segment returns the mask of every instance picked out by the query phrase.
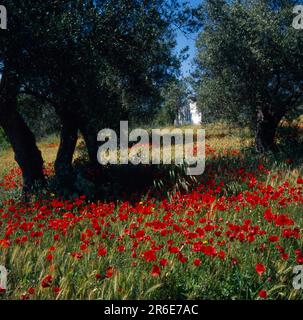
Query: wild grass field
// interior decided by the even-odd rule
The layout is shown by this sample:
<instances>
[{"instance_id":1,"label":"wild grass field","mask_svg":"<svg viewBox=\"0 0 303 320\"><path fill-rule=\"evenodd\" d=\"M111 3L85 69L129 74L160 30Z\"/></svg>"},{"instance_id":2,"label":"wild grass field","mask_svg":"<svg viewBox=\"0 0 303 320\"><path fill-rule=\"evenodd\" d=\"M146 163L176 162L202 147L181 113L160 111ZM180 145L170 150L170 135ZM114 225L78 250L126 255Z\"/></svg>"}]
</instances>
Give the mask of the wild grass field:
<instances>
[{"instance_id":1,"label":"wild grass field","mask_svg":"<svg viewBox=\"0 0 303 320\"><path fill-rule=\"evenodd\" d=\"M13 160L13 152L8 149L0 154L0 264L9 270L7 291L1 290L0 299L228 299L303 299L303 291L293 288L293 267L303 264L303 244L302 237L303 215L303 169L300 142L297 149L285 143L277 155L258 156L251 149L252 140L247 130L232 128L224 124L206 126L206 169L204 174L191 184L187 190L167 187L164 180L159 185L161 189L156 197L151 193L142 193L140 200L94 200L80 194L74 199L62 199L52 191L27 203L19 201L20 173ZM38 143L47 164L46 171L51 176L59 139L53 136ZM292 140L293 134L287 135L282 136Z\"/></svg>"}]
</instances>

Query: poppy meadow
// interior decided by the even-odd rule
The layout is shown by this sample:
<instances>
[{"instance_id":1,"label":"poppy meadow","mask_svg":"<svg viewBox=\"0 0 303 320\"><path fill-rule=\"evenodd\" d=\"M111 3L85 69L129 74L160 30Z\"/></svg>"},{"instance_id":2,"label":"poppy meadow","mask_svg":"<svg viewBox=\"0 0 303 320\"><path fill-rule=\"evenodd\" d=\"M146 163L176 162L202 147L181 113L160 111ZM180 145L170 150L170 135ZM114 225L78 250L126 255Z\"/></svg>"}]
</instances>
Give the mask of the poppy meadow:
<instances>
[{"instance_id":1,"label":"poppy meadow","mask_svg":"<svg viewBox=\"0 0 303 320\"><path fill-rule=\"evenodd\" d=\"M13 168L3 175L0 186L0 265L4 265L9 272L7 290L1 289L0 299L21 299L25 300L48 299L303 299L303 291L293 288L293 267L303 264L302 228L303 216L303 184L302 165L294 158L272 159L267 156L257 156L245 150L237 140L223 137L219 139L208 139L206 168L205 172L188 191L163 192L160 197L147 194L137 201L118 200L114 201L92 200L84 194L67 200L50 193L25 202L16 196L20 187L20 169ZM45 170L48 175L52 175L53 170L51 162Z\"/></svg>"}]
</instances>

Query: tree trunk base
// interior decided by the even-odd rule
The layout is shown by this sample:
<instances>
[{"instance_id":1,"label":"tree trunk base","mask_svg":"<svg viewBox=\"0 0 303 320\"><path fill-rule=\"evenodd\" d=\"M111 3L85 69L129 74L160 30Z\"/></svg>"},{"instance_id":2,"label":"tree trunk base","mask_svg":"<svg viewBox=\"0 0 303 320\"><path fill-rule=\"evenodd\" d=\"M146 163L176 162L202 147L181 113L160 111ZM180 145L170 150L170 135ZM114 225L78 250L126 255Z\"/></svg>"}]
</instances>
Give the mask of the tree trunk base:
<instances>
[{"instance_id":1,"label":"tree trunk base","mask_svg":"<svg viewBox=\"0 0 303 320\"><path fill-rule=\"evenodd\" d=\"M21 116L17 111L17 82L15 78L4 73L3 78L2 88L0 94L0 123L11 144L15 154L15 159L22 171L23 179L23 193L24 195L39 191L40 189L45 187L46 183L43 168L43 159L41 153L36 144L35 137Z\"/></svg>"},{"instance_id":2,"label":"tree trunk base","mask_svg":"<svg viewBox=\"0 0 303 320\"><path fill-rule=\"evenodd\" d=\"M57 180L59 184L60 189L69 192L74 189L74 185L75 179L73 169L73 157L75 150L78 138L78 128L77 121L72 117L71 113L66 114L64 113L58 113L61 119L62 127L61 125L60 143L55 163L55 172Z\"/></svg>"},{"instance_id":3,"label":"tree trunk base","mask_svg":"<svg viewBox=\"0 0 303 320\"><path fill-rule=\"evenodd\" d=\"M276 131L282 117L275 117L266 112L259 110L257 116L256 134L255 136L256 150L258 153L275 152L278 150L275 141Z\"/></svg>"}]
</instances>

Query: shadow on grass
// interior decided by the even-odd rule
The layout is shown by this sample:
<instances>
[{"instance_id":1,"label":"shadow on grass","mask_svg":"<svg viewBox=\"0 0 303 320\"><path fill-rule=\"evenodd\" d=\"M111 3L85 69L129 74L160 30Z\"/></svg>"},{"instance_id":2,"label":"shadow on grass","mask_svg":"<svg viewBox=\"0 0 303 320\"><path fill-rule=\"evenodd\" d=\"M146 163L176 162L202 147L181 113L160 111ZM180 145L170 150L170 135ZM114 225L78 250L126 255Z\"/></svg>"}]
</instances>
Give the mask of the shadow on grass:
<instances>
[{"instance_id":1,"label":"shadow on grass","mask_svg":"<svg viewBox=\"0 0 303 320\"><path fill-rule=\"evenodd\" d=\"M63 198L73 198L80 195L86 195L87 198L92 200L113 201L123 201L136 202L149 197L160 199L172 192L178 191L187 192L194 181L193 177L186 176L182 167L171 165L137 165L114 165L103 167L99 166L96 168L89 167L86 162L75 163L74 176L58 184L55 177L49 177L49 183L51 192Z\"/></svg>"},{"instance_id":2,"label":"shadow on grass","mask_svg":"<svg viewBox=\"0 0 303 320\"><path fill-rule=\"evenodd\" d=\"M66 198L84 194L90 199L94 200L111 201L121 200L122 201L137 201L149 197L162 198L173 192L179 191L184 193L188 192L202 183L207 186L211 180L224 183L221 193L225 195L240 192L242 187L240 183L241 177L230 174L235 169L243 168L249 172L255 172L260 163L265 164L267 168L275 167L279 167L279 170L296 169L302 170L303 149L302 136L302 131L281 127L277 135L278 145L278 152L261 155L256 153L253 147L242 150L237 154L231 152L226 154L221 153L206 159L206 169L203 175L194 177L186 176L184 168L179 166L171 165L114 165L110 166L93 168L89 167L85 160L81 160L75 163L75 173L71 180L59 185L54 178L50 178L50 185L53 193Z\"/></svg>"}]
</instances>

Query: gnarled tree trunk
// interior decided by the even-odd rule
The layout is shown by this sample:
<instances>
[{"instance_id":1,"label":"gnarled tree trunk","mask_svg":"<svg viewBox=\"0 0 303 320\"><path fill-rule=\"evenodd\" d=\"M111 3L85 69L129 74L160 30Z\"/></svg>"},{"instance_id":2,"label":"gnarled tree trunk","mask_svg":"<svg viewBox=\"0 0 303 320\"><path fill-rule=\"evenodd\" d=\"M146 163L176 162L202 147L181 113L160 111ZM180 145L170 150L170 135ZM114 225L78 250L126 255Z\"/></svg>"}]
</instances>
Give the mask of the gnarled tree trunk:
<instances>
[{"instance_id":1,"label":"gnarled tree trunk","mask_svg":"<svg viewBox=\"0 0 303 320\"><path fill-rule=\"evenodd\" d=\"M75 150L78 138L78 124L75 118L71 114L61 113L60 115L61 121L61 125L60 144L55 163L55 172L60 181L65 183L68 182L72 182L73 170L72 165L73 157Z\"/></svg>"},{"instance_id":2,"label":"gnarled tree trunk","mask_svg":"<svg viewBox=\"0 0 303 320\"><path fill-rule=\"evenodd\" d=\"M268 109L262 108L258 108L257 112L256 123L256 134L255 138L256 142L256 150L260 153L264 153L270 151L276 151L276 146L275 141L276 131L279 124L284 115L280 113L272 114Z\"/></svg>"},{"instance_id":3,"label":"gnarled tree trunk","mask_svg":"<svg viewBox=\"0 0 303 320\"><path fill-rule=\"evenodd\" d=\"M17 97L18 83L16 77L12 74L4 72L0 88L0 126L2 126L11 144L15 154L15 159L22 171L23 177L23 191L25 195L45 185L45 179L43 171L43 161L41 153L37 147L35 137L21 116L17 111Z\"/></svg>"},{"instance_id":4,"label":"gnarled tree trunk","mask_svg":"<svg viewBox=\"0 0 303 320\"><path fill-rule=\"evenodd\" d=\"M97 134L97 130L95 130L88 120L85 121L81 120L79 128L83 136L87 149L90 163L92 167L97 167L98 165L97 155L98 149Z\"/></svg>"}]
</instances>

